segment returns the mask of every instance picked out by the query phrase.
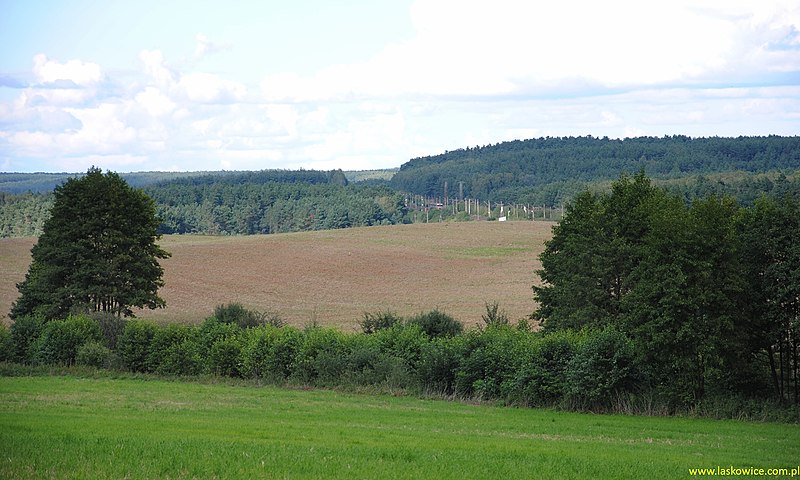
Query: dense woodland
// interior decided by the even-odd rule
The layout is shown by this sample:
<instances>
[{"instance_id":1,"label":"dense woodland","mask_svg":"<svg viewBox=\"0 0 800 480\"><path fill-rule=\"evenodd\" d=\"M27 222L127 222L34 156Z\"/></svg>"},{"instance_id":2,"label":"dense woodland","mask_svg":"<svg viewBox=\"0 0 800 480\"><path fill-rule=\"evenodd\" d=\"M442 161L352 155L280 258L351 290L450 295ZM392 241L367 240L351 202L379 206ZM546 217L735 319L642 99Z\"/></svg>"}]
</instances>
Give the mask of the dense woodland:
<instances>
[{"instance_id":1,"label":"dense woodland","mask_svg":"<svg viewBox=\"0 0 800 480\"><path fill-rule=\"evenodd\" d=\"M680 197L653 186L648 178L640 173L633 178L624 176L612 185L611 192L598 195L586 191L571 202L541 256L542 269L538 272L544 284L533 288L540 306L535 315L547 331L614 330L630 341L634 362L639 370L639 388L654 392L671 403L699 403L710 393L723 396L743 394L749 397L770 397L800 405L800 253L796 239L800 237L800 201L789 198L760 198L753 207L739 207L731 198L712 196L696 199L688 204Z\"/></svg>"},{"instance_id":2,"label":"dense woodland","mask_svg":"<svg viewBox=\"0 0 800 480\"><path fill-rule=\"evenodd\" d=\"M761 195L800 198L800 137L689 138L682 135L662 138L646 137L619 140L589 137L543 138L456 150L439 155L411 160L397 170L368 172L263 170L256 172L146 172L121 175L131 186L141 188L156 201L163 233L234 234L272 233L422 221L485 219L500 217L500 204L516 206L515 213L526 207L527 217L549 218L546 213L563 206L584 190L604 192L621 173L644 172L658 185L683 198L686 202L712 194L732 197L741 205L752 206ZM38 235L52 205L52 188L69 178L68 174L4 174L0 174L0 237ZM468 208L480 201L485 213L477 215Z\"/></svg>"},{"instance_id":3,"label":"dense woodland","mask_svg":"<svg viewBox=\"0 0 800 480\"><path fill-rule=\"evenodd\" d=\"M700 175L718 179L722 184L703 187L725 190L726 177L718 175L727 172L744 172L751 174L736 180L728 193L757 188L747 183L763 181L752 174L782 171L789 172L800 169L800 137L785 137L693 138L683 136L613 139L589 137L544 138L507 142L480 147L461 149L438 155L414 159L404 164L389 183L397 189L419 195L442 197L444 182L448 183L450 197L456 197L459 192L468 197L497 202L557 205L565 202L591 184L598 182L609 182L625 172L631 173L641 171L657 181L690 177L702 182Z\"/></svg>"}]
</instances>

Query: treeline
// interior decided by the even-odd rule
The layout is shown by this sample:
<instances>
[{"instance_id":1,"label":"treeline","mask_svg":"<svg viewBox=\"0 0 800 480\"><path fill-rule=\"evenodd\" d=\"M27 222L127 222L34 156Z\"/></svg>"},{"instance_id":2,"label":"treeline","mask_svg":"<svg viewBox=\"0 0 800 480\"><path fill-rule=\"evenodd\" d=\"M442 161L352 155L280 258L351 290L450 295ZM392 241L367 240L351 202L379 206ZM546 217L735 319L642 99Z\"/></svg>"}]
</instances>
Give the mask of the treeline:
<instances>
[{"instance_id":1,"label":"treeline","mask_svg":"<svg viewBox=\"0 0 800 480\"><path fill-rule=\"evenodd\" d=\"M265 170L257 172L228 172L178 178L144 187L144 191L157 202L157 214L162 221L160 233L233 234L272 233L402 223L406 213L404 197L388 187L350 184L341 169L328 172L314 171ZM39 235L52 205L52 194L12 194L0 193L0 237Z\"/></svg>"},{"instance_id":2,"label":"treeline","mask_svg":"<svg viewBox=\"0 0 800 480\"><path fill-rule=\"evenodd\" d=\"M630 351L638 370L637 387L673 404L700 404L710 396L744 396L750 398L770 398L800 406L800 251L797 247L800 236L800 202L796 199L762 197L750 208L740 207L732 198L711 196L686 203L684 199L652 185L644 174L619 179L606 194L583 193L570 203L540 258L542 285L533 288L540 307L535 314L547 333L613 329L630 342Z\"/></svg>"},{"instance_id":3,"label":"treeline","mask_svg":"<svg viewBox=\"0 0 800 480\"><path fill-rule=\"evenodd\" d=\"M63 320L46 321L32 316L18 319L9 330L0 324L0 361L34 365L80 365L131 372L173 376L214 375L249 379L276 384L385 391L502 403L508 405L554 407L567 409L657 415L687 413L724 418L741 418L798 422L800 412L765 400L728 396L708 396L702 404L671 404L641 389L642 368L637 362L636 347L626 335L612 327L597 330L533 332L524 320L512 326L496 305L488 305L483 325L464 331L462 325L444 313L436 310L404 319L390 313L366 314L361 323L363 332L347 333L311 324L301 329L283 325L278 316L260 314L232 304L218 307L214 315L198 325L158 324L144 320L127 320L109 315L75 315Z\"/></svg>"},{"instance_id":4,"label":"treeline","mask_svg":"<svg viewBox=\"0 0 800 480\"><path fill-rule=\"evenodd\" d=\"M329 184L286 183L244 184L237 185L213 183L208 185L174 185L150 188L145 191L157 202L157 214L162 221L161 233L243 234L274 233L402 223L405 215L404 197L387 187L349 186Z\"/></svg>"},{"instance_id":5,"label":"treeline","mask_svg":"<svg viewBox=\"0 0 800 480\"><path fill-rule=\"evenodd\" d=\"M507 142L481 147L461 149L438 155L414 159L404 164L389 183L397 189L429 197L442 197L445 181L448 185L450 197L454 198L459 191L466 197L495 201L556 205L564 202L594 182L615 180L621 173L642 171L654 178L671 178L736 171L758 173L800 170L800 137L786 137L690 138L685 136L645 137L622 139L588 137L544 138Z\"/></svg>"},{"instance_id":6,"label":"treeline","mask_svg":"<svg viewBox=\"0 0 800 480\"><path fill-rule=\"evenodd\" d=\"M0 238L12 237L35 236L41 234L44 223L50 216L50 210L53 204L53 194L30 193L14 195L0 192Z\"/></svg>"}]
</instances>

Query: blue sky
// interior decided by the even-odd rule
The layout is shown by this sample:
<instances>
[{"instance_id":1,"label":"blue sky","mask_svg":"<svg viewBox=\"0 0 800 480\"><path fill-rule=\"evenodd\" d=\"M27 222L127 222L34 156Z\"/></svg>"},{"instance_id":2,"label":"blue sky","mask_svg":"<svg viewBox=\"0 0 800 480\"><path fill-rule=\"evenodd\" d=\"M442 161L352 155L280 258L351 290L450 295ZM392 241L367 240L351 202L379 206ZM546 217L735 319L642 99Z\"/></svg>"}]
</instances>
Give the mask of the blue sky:
<instances>
[{"instance_id":1,"label":"blue sky","mask_svg":"<svg viewBox=\"0 0 800 480\"><path fill-rule=\"evenodd\" d=\"M420 0L416 1L223 1L0 1L0 172L81 172L93 165L120 172L158 170L254 170L268 168L364 169L397 167L411 158L459 148L534 137L591 135L618 138L644 135L737 136L800 133L800 2L784 0L561 1L557 2Z\"/></svg>"}]
</instances>

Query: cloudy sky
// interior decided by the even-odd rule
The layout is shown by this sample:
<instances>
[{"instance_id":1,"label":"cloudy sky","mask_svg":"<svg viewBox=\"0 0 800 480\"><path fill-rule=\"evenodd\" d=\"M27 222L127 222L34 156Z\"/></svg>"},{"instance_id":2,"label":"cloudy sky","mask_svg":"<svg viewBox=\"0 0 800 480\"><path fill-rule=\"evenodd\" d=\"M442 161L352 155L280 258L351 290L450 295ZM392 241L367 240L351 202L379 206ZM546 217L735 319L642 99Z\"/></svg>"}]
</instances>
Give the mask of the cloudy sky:
<instances>
[{"instance_id":1,"label":"cloudy sky","mask_svg":"<svg viewBox=\"0 0 800 480\"><path fill-rule=\"evenodd\" d=\"M267 168L364 169L397 167L411 158L471 146L545 136L629 136L683 134L693 136L800 135L800 4L797 0L511 1L428 0L374 1L178 1L0 0L0 172L81 172L93 165L120 172L159 170L255 170Z\"/></svg>"}]
</instances>

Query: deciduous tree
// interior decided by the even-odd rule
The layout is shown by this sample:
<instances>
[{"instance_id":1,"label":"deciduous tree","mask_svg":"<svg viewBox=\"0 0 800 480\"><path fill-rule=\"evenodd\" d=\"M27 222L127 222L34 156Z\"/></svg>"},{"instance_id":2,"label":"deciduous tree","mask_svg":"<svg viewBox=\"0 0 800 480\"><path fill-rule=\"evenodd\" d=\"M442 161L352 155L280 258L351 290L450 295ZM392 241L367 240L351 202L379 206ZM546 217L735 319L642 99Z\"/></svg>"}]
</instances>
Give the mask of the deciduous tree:
<instances>
[{"instance_id":1,"label":"deciduous tree","mask_svg":"<svg viewBox=\"0 0 800 480\"><path fill-rule=\"evenodd\" d=\"M18 285L20 296L13 306L11 313L12 318L33 314L40 314L49 319L64 318L73 310L82 310L110 312L119 316L133 316L132 307L161 308L166 304L156 293L163 284L163 270L158 261L170 255L157 245L159 221L156 217L154 202L141 191L130 187L119 175L92 167L83 177L71 179L55 189L51 218L44 225L42 234L32 250L32 262L24 281Z\"/></svg>"}]
</instances>

